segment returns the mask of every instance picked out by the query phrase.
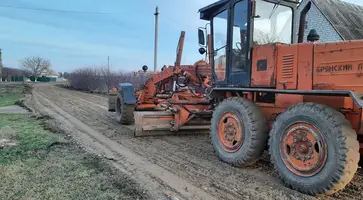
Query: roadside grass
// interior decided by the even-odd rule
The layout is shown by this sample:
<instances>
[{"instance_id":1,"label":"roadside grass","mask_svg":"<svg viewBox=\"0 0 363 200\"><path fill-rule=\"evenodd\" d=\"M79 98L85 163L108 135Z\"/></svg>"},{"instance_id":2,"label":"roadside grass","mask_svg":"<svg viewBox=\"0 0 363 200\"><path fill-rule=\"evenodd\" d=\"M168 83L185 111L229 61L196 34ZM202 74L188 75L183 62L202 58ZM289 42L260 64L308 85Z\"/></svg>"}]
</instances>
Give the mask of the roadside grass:
<instances>
[{"instance_id":1,"label":"roadside grass","mask_svg":"<svg viewBox=\"0 0 363 200\"><path fill-rule=\"evenodd\" d=\"M17 101L24 97L24 86L16 86L14 87L10 87L0 88L0 107L2 107L14 105Z\"/></svg>"},{"instance_id":2,"label":"roadside grass","mask_svg":"<svg viewBox=\"0 0 363 200\"><path fill-rule=\"evenodd\" d=\"M66 140L63 135L50 132L45 126L45 121L31 118L27 115L10 114L0 115L0 142L9 141L0 148L0 199L99 199L147 199L146 194L141 190L139 185L126 175L114 169L105 161L97 156L87 153L70 140Z\"/></svg>"}]
</instances>

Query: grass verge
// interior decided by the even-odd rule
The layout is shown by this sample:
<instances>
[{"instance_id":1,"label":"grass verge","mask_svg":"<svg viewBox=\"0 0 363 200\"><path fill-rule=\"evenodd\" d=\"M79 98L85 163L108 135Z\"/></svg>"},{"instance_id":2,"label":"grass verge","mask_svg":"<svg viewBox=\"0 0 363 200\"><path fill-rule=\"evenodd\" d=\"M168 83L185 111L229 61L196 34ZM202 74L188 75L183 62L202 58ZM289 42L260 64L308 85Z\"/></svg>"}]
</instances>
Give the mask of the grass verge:
<instances>
[{"instance_id":1,"label":"grass verge","mask_svg":"<svg viewBox=\"0 0 363 200\"><path fill-rule=\"evenodd\" d=\"M10 106L15 104L17 101L24 97L24 92L25 86L21 85L22 86L9 86L2 88L0 88L0 107Z\"/></svg>"},{"instance_id":2,"label":"grass verge","mask_svg":"<svg viewBox=\"0 0 363 200\"><path fill-rule=\"evenodd\" d=\"M52 133L44 128L44 121L37 120L26 115L21 115L9 114L0 116L0 140L3 144L0 147L0 189L0 199L135 199L147 199L146 195L134 181L126 175L112 168L107 162L100 158L91 154L85 152L70 140L66 140L61 134Z\"/></svg>"}]
</instances>

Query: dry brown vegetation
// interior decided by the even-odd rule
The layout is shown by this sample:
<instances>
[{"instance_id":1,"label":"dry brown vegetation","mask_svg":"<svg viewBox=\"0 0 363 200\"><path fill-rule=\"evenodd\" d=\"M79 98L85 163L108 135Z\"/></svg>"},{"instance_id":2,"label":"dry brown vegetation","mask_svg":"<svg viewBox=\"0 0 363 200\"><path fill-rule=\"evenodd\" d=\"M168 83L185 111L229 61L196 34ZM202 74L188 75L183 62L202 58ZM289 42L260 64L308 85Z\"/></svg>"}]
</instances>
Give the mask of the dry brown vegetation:
<instances>
[{"instance_id":1,"label":"dry brown vegetation","mask_svg":"<svg viewBox=\"0 0 363 200\"><path fill-rule=\"evenodd\" d=\"M107 67L85 67L74 70L72 73L64 73L64 77L70 81L70 86L74 89L88 91L104 93L109 89L116 87L121 83L129 83L133 84L135 88L139 87L141 85L145 82L148 77L143 75L139 75L135 76L134 73L112 70L108 70Z\"/></svg>"}]
</instances>

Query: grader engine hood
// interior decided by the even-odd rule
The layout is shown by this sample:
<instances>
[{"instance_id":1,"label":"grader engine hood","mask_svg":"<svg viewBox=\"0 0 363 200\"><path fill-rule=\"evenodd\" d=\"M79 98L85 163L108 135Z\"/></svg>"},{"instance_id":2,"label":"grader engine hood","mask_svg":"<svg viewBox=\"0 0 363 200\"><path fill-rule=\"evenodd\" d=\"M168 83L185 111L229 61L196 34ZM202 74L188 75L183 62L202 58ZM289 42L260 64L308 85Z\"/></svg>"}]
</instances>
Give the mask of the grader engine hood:
<instances>
[{"instance_id":1,"label":"grader engine hood","mask_svg":"<svg viewBox=\"0 0 363 200\"><path fill-rule=\"evenodd\" d=\"M361 93L363 94L363 41L349 41L345 42L334 43L320 44L314 44L314 55L313 63L314 61L313 76L313 89L319 90L323 89L346 90L350 90Z\"/></svg>"}]
</instances>

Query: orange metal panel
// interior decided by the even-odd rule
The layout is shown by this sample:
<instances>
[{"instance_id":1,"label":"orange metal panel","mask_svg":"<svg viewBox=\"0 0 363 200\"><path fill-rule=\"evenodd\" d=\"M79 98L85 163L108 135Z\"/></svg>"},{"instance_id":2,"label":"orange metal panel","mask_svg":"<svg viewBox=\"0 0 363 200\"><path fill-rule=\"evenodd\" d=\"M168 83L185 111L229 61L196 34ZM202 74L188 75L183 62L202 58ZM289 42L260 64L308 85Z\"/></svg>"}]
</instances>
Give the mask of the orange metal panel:
<instances>
[{"instance_id":1,"label":"orange metal panel","mask_svg":"<svg viewBox=\"0 0 363 200\"><path fill-rule=\"evenodd\" d=\"M276 78L275 74L276 64L276 48L277 44L267 44L269 45L256 46L255 45L253 50L252 65L252 69L251 86L254 87L272 87L272 88L276 87Z\"/></svg>"},{"instance_id":2,"label":"orange metal panel","mask_svg":"<svg viewBox=\"0 0 363 200\"><path fill-rule=\"evenodd\" d=\"M347 109L353 109L351 110L355 109L355 107L354 100L350 97L344 97L344 108Z\"/></svg>"},{"instance_id":3,"label":"orange metal panel","mask_svg":"<svg viewBox=\"0 0 363 200\"><path fill-rule=\"evenodd\" d=\"M139 104L141 105L137 105L137 109L141 109L139 110L146 109L152 109L156 107L156 105L154 104Z\"/></svg>"},{"instance_id":4,"label":"orange metal panel","mask_svg":"<svg viewBox=\"0 0 363 200\"><path fill-rule=\"evenodd\" d=\"M277 56L277 88L280 89L297 89L297 74L298 52L298 45L296 44L294 45L279 45L277 48L278 55Z\"/></svg>"},{"instance_id":5,"label":"orange metal panel","mask_svg":"<svg viewBox=\"0 0 363 200\"><path fill-rule=\"evenodd\" d=\"M311 43L303 43L298 45L298 89L301 90L311 90L312 88L312 83L313 57L313 44Z\"/></svg>"},{"instance_id":6,"label":"orange metal panel","mask_svg":"<svg viewBox=\"0 0 363 200\"><path fill-rule=\"evenodd\" d=\"M266 106L260 106L260 107L263 112L265 116L267 121L268 121L269 129L271 129L273 123L276 119L277 116L281 113L285 111L285 109L281 108Z\"/></svg>"},{"instance_id":7,"label":"orange metal panel","mask_svg":"<svg viewBox=\"0 0 363 200\"><path fill-rule=\"evenodd\" d=\"M345 116L347 120L351 123L354 130L359 134L361 121L361 114L357 112L346 111L342 111L342 112Z\"/></svg>"},{"instance_id":8,"label":"orange metal panel","mask_svg":"<svg viewBox=\"0 0 363 200\"><path fill-rule=\"evenodd\" d=\"M282 94L281 94L276 94L276 101L275 105L278 107L282 108L286 108L286 109L293 105L304 102L303 101L303 96L301 95Z\"/></svg>"},{"instance_id":9,"label":"orange metal panel","mask_svg":"<svg viewBox=\"0 0 363 200\"><path fill-rule=\"evenodd\" d=\"M333 108L337 109L341 109L345 108L345 97L324 96L311 96L308 95L304 96L304 102L312 102L327 105ZM353 106L351 105L347 106L349 107Z\"/></svg>"},{"instance_id":10,"label":"orange metal panel","mask_svg":"<svg viewBox=\"0 0 363 200\"><path fill-rule=\"evenodd\" d=\"M352 90L356 91L363 92L363 41L347 41L345 42L333 43L319 44L315 44L314 56L313 85L313 89L324 89L347 90Z\"/></svg>"}]
</instances>

